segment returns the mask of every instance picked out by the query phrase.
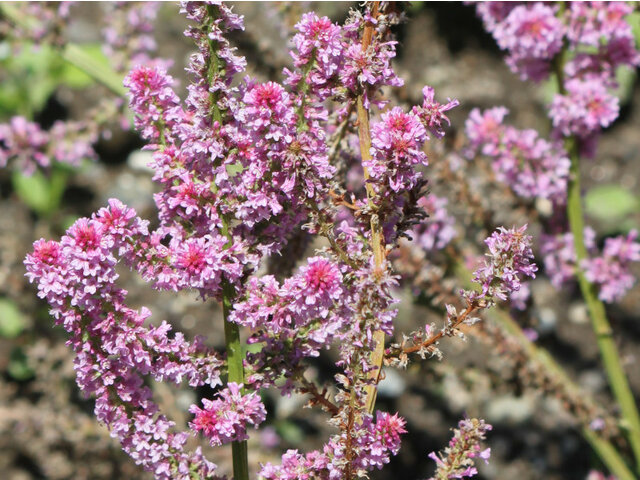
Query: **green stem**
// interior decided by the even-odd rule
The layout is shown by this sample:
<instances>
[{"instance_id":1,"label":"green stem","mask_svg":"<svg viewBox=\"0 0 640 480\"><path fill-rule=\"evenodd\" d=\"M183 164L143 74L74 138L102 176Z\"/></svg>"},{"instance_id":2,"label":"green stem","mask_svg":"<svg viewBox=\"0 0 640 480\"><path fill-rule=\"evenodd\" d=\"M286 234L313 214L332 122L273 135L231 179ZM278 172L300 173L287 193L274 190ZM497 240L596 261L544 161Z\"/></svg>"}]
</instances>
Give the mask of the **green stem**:
<instances>
[{"instance_id":1,"label":"green stem","mask_svg":"<svg viewBox=\"0 0 640 480\"><path fill-rule=\"evenodd\" d=\"M95 60L92 55L83 50L80 46L68 42L60 53L61 57L67 62L85 73L98 83L106 87L113 93L118 96L123 97L126 95L127 91L123 85L123 78L109 67Z\"/></svg>"},{"instance_id":2,"label":"green stem","mask_svg":"<svg viewBox=\"0 0 640 480\"><path fill-rule=\"evenodd\" d=\"M579 387L575 385L564 370L547 351L533 344L526 336L520 327L507 312L499 309L493 309L489 314L492 320L499 324L506 332L516 338L526 352L529 359L537 361L551 374L560 380L563 387L570 391L579 392ZM636 478L627 465L617 449L606 439L599 435L587 425L583 425L581 429L582 435L609 470L613 474L620 480L632 480Z\"/></svg>"},{"instance_id":3,"label":"green stem","mask_svg":"<svg viewBox=\"0 0 640 480\"><path fill-rule=\"evenodd\" d=\"M567 212L571 231L573 236L576 255L576 276L583 296L585 300L604 366L612 391L620 407L622 416L624 421L622 426L627 430L631 446L636 462L636 467L640 473L640 418L635 400L627 379L613 335L613 331L607 318L604 305L598 298L595 286L589 282L581 268L582 261L588 258L586 247L584 241L584 218L581 201L578 146L575 139L567 139L567 149L571 159L570 182L569 180Z\"/></svg>"},{"instance_id":4,"label":"green stem","mask_svg":"<svg viewBox=\"0 0 640 480\"><path fill-rule=\"evenodd\" d=\"M225 339L227 358L228 383L244 384L244 372L243 361L244 357L238 324L228 320L231 312L236 292L232 284L223 278L223 293L222 298ZM234 441L232 445L232 456L234 480L249 480L248 455L247 441ZM211 84L219 73L221 66L221 62L217 54L217 43L210 40L209 45L211 53L211 60L207 70L207 78ZM218 93L210 95L211 105L211 121L222 123L224 119L218 104ZM228 241L224 248L229 248L233 240L229 228L229 220L225 214L219 213L222 219L221 233L227 237ZM218 14L217 7L211 5L207 7L209 18L215 19ZM206 24L205 29L211 26Z\"/></svg>"},{"instance_id":5,"label":"green stem","mask_svg":"<svg viewBox=\"0 0 640 480\"><path fill-rule=\"evenodd\" d=\"M598 435L587 425L582 428L582 435L587 441L611 473L619 480L635 480L637 477L633 474L612 444Z\"/></svg>"},{"instance_id":6,"label":"green stem","mask_svg":"<svg viewBox=\"0 0 640 480\"><path fill-rule=\"evenodd\" d=\"M228 382L234 382L238 384L244 384L243 353L240 338L239 326L235 323L229 321L228 318L232 308L232 300L235 295L234 289L232 285L225 281L223 289L223 299L222 301L223 307L225 340L227 353ZM236 442L232 442L233 471L235 480L249 480L248 457L247 441Z\"/></svg>"},{"instance_id":7,"label":"green stem","mask_svg":"<svg viewBox=\"0 0 640 480\"><path fill-rule=\"evenodd\" d=\"M571 164L568 190L567 213L570 229L573 236L574 248L576 256L576 275L582 295L586 303L606 374L612 391L619 405L623 419L623 427L628 431L628 436L636 463L636 471L640 473L640 418L635 400L627 379L606 313L604 305L598 298L595 286L589 282L584 273L581 266L582 261L589 258L584 240L584 215L582 210L579 166L580 160L578 140L573 136L565 138L565 147L570 157ZM554 60L553 66L559 93L566 94L564 74L564 66L566 59L567 47L565 46Z\"/></svg>"},{"instance_id":8,"label":"green stem","mask_svg":"<svg viewBox=\"0 0 640 480\"><path fill-rule=\"evenodd\" d=\"M529 340L518 323L505 311L497 307L488 311L487 315L502 328L502 330L516 339L522 347L529 362L538 362L547 372L557 378L565 390L575 392L583 398L586 396L570 378L565 371L546 350L537 346ZM583 425L581 429L582 435L609 470L613 474L620 480L632 480L636 478L618 451L611 442L599 435L587 425ZM472 273L460 262L454 262L456 275L462 282L465 287L470 288Z\"/></svg>"}]
</instances>

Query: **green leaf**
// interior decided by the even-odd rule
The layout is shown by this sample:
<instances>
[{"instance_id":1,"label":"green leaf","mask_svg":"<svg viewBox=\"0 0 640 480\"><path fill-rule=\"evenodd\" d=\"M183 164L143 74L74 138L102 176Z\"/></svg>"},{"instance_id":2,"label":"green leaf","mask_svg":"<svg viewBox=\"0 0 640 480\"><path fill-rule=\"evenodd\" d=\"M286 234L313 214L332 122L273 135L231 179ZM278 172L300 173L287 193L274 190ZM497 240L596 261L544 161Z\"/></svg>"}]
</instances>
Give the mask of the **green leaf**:
<instances>
[{"instance_id":1,"label":"green leaf","mask_svg":"<svg viewBox=\"0 0 640 480\"><path fill-rule=\"evenodd\" d=\"M606 184L595 187L588 191L585 197L585 207L587 214L595 219L606 223L617 222L640 208L640 203L639 199L626 189L616 184Z\"/></svg>"},{"instance_id":2,"label":"green leaf","mask_svg":"<svg viewBox=\"0 0 640 480\"><path fill-rule=\"evenodd\" d=\"M21 334L28 325L28 321L25 315L22 313L14 302L6 298L0 298L0 337L9 338L14 338Z\"/></svg>"},{"instance_id":3,"label":"green leaf","mask_svg":"<svg viewBox=\"0 0 640 480\"><path fill-rule=\"evenodd\" d=\"M61 55L65 61L75 66L92 77L95 80L106 86L113 92L120 96L124 96L127 91L123 85L123 76L112 69L103 54L93 47L81 46L69 43L66 46Z\"/></svg>"},{"instance_id":4,"label":"green leaf","mask_svg":"<svg viewBox=\"0 0 640 480\"><path fill-rule=\"evenodd\" d=\"M14 379L20 381L24 381L33 378L35 373L29 365L27 356L21 348L15 348L11 353L9 362L7 369L8 374Z\"/></svg>"},{"instance_id":5,"label":"green leaf","mask_svg":"<svg viewBox=\"0 0 640 480\"><path fill-rule=\"evenodd\" d=\"M31 118L34 112L40 111L56 87L56 81L51 72L52 64L58 56L50 47L43 46L38 50L33 50L31 46L24 45L19 55L4 55L4 48L0 54L0 69L2 73L2 89L0 89L0 112L4 118L19 114Z\"/></svg>"},{"instance_id":6,"label":"green leaf","mask_svg":"<svg viewBox=\"0 0 640 480\"><path fill-rule=\"evenodd\" d=\"M43 216L47 216L54 212L59 208L65 188L68 174L65 169L58 169L54 167L49 176L38 170L31 175L27 176L18 171L13 171L12 180L14 190L23 202L39 215Z\"/></svg>"},{"instance_id":7,"label":"green leaf","mask_svg":"<svg viewBox=\"0 0 640 480\"><path fill-rule=\"evenodd\" d=\"M286 442L293 445L297 445L301 444L304 440L304 434L302 430L298 425L291 421L287 420L280 420L275 425L276 431L281 438Z\"/></svg>"},{"instance_id":8,"label":"green leaf","mask_svg":"<svg viewBox=\"0 0 640 480\"><path fill-rule=\"evenodd\" d=\"M630 100L633 92L636 78L636 73L635 69L631 69L623 66L618 68L616 71L616 79L618 86L614 92L614 95L620 99L620 103L624 105Z\"/></svg>"},{"instance_id":9,"label":"green leaf","mask_svg":"<svg viewBox=\"0 0 640 480\"><path fill-rule=\"evenodd\" d=\"M252 354L258 353L263 349L265 344L262 342L257 342L259 343L245 344L242 345L243 353L254 353Z\"/></svg>"},{"instance_id":10,"label":"green leaf","mask_svg":"<svg viewBox=\"0 0 640 480\"><path fill-rule=\"evenodd\" d=\"M631 27L633 35L634 35L636 46L640 46L640 12L635 11L625 17L625 19Z\"/></svg>"},{"instance_id":11,"label":"green leaf","mask_svg":"<svg viewBox=\"0 0 640 480\"><path fill-rule=\"evenodd\" d=\"M80 89L88 86L94 83L94 79L89 74L68 62L61 62L63 68L60 69L59 74L60 81L72 88ZM84 55L92 58L94 64L99 66L100 72L110 69L109 61L102 51L100 44L87 44L78 46L78 50L82 51Z\"/></svg>"}]
</instances>

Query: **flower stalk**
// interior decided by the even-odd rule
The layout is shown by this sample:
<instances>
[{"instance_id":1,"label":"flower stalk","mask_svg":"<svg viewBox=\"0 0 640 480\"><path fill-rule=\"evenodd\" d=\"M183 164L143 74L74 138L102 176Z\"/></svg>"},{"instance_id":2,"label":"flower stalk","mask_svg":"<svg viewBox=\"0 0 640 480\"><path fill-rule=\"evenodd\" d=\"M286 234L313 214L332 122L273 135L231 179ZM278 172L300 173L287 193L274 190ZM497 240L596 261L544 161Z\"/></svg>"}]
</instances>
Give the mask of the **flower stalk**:
<instances>
[{"instance_id":1,"label":"flower stalk","mask_svg":"<svg viewBox=\"0 0 640 480\"><path fill-rule=\"evenodd\" d=\"M223 298L222 302L223 308L225 340L227 355L228 383L234 382L239 385L244 383L243 353L240 337L239 325L230 321L229 322L228 318L232 309L232 301L235 292L232 285L226 282L223 288ZM238 480L248 480L249 478L247 441L232 441L232 450L234 478Z\"/></svg>"},{"instance_id":2,"label":"flower stalk","mask_svg":"<svg viewBox=\"0 0 640 480\"><path fill-rule=\"evenodd\" d=\"M640 473L640 418L635 400L627 379L613 335L613 331L607 316L603 302L599 300L594 286L586 277L583 271L580 267L580 263L588 257L584 239L584 218L581 201L579 165L579 154L575 139L567 139L567 145L571 160L571 177L569 183L567 211L571 231L573 236L577 262L576 275L582 295L585 300L604 366L612 391L619 405L623 419L622 426L628 432L628 436L636 462L636 471Z\"/></svg>"},{"instance_id":3,"label":"flower stalk","mask_svg":"<svg viewBox=\"0 0 640 480\"><path fill-rule=\"evenodd\" d=\"M567 215L573 239L576 258L575 274L579 284L582 295L586 303L605 371L613 394L617 401L623 418L623 426L626 431L636 463L636 472L640 474L640 417L635 400L627 379L613 335L613 331L607 316L603 302L599 299L594 285L587 279L581 265L583 261L589 259L584 237L584 216L582 205L579 168L580 164L579 141L575 136L568 136L565 141L565 147L571 160L567 204ZM564 66L565 48L563 48L554 62L558 91L562 94L566 93L563 71Z\"/></svg>"},{"instance_id":4,"label":"flower stalk","mask_svg":"<svg viewBox=\"0 0 640 480\"><path fill-rule=\"evenodd\" d=\"M367 412L372 413L374 409L377 392L377 384L379 380L384 356L384 332L380 330L373 333L376 346L371 356L371 365L379 367L370 373L370 379L374 382L366 387L366 397L365 404ZM369 121L369 111L364 105L364 94L359 94L356 100L356 109L360 152L363 165L371 161L371 135ZM370 221L371 245L376 269L381 269L384 257L384 248L382 236L382 225L377 215L373 214ZM363 167L367 201L371 207L374 203L375 192L372 185L368 182L370 178L368 168ZM365 26L362 39L362 50L366 50L371 44L373 36L373 25L368 22ZM376 19L379 9L379 2L374 2L372 9L372 17Z\"/></svg>"}]
</instances>

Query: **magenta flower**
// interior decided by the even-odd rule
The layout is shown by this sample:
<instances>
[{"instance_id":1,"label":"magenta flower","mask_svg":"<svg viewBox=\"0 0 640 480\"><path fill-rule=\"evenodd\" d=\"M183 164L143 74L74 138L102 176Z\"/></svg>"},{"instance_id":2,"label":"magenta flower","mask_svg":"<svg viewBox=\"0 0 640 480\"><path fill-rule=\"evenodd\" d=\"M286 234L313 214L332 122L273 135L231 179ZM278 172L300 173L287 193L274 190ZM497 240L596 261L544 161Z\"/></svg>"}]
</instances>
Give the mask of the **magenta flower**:
<instances>
[{"instance_id":1,"label":"magenta flower","mask_svg":"<svg viewBox=\"0 0 640 480\"><path fill-rule=\"evenodd\" d=\"M541 235L540 251L543 257L545 272L550 278L552 284L557 288L559 288L574 278L576 271L576 256L573 241L573 235L569 233L554 235ZM590 252L594 252L596 247L595 238L595 231L589 227L585 227L583 236L586 248Z\"/></svg>"},{"instance_id":2,"label":"magenta flower","mask_svg":"<svg viewBox=\"0 0 640 480\"><path fill-rule=\"evenodd\" d=\"M184 115L180 106L180 102L172 87L174 82L172 77L168 75L165 70L160 67L148 67L140 66L133 69L125 79L123 85L129 89L130 101L129 105L135 115L135 124L144 138L157 143L163 143L170 139L164 138L182 119Z\"/></svg>"},{"instance_id":3,"label":"magenta flower","mask_svg":"<svg viewBox=\"0 0 640 480\"><path fill-rule=\"evenodd\" d=\"M472 303L485 303L490 305L497 299L505 301L512 292L521 289L521 277L529 277L534 278L537 267L532 261L534 257L531 248L531 237L524 234L528 225L524 225L518 229L513 228L508 230L500 226L497 231L485 240L489 250L483 263L474 273L473 281L481 286L481 292L464 291L464 296Z\"/></svg>"},{"instance_id":4,"label":"magenta flower","mask_svg":"<svg viewBox=\"0 0 640 480\"><path fill-rule=\"evenodd\" d=\"M500 47L509 52L507 62L514 73L519 73L523 79L541 80L547 76L546 68L555 55L561 50L564 34L564 25L556 16L556 9L552 7L539 2L534 2L530 4L519 5L512 9L503 21L497 24L493 33Z\"/></svg>"},{"instance_id":5,"label":"magenta flower","mask_svg":"<svg viewBox=\"0 0 640 480\"><path fill-rule=\"evenodd\" d=\"M447 103L443 105L435 101L435 92L433 88L429 86L425 86L422 91L424 99L422 105L414 107L412 112L420 118L424 126L437 138L441 138L445 135L444 128L444 124L450 126L450 121L444 113L460 105L458 100L453 100L449 98Z\"/></svg>"},{"instance_id":6,"label":"magenta flower","mask_svg":"<svg viewBox=\"0 0 640 480\"><path fill-rule=\"evenodd\" d=\"M621 299L635 283L635 278L630 269L631 262L640 262L640 244L637 240L638 232L633 229L627 236L621 236L606 239L604 248L601 256L585 260L581 265L588 280L599 288L599 297L602 301L610 303Z\"/></svg>"},{"instance_id":7,"label":"magenta flower","mask_svg":"<svg viewBox=\"0 0 640 480\"><path fill-rule=\"evenodd\" d=\"M570 166L570 161L560 142L549 142L539 137L538 133L533 129L519 130L501 122L508 111L502 107L496 107L482 113L476 109L471 112L466 124L466 130L472 149L466 154L471 160L476 151L493 158L498 180L508 185L519 195L526 198L538 197L551 199L558 203L564 203L565 199Z\"/></svg>"},{"instance_id":8,"label":"magenta flower","mask_svg":"<svg viewBox=\"0 0 640 480\"><path fill-rule=\"evenodd\" d=\"M240 392L242 385L230 382L227 387L218 393L218 398L213 400L203 399L204 408L200 408L193 404L188 410L196 416L189 425L195 432L201 432L208 439L213 447L235 441L242 441L248 439L245 426L250 425L256 427L266 419L266 410L257 393L253 392L246 394Z\"/></svg>"},{"instance_id":9,"label":"magenta flower","mask_svg":"<svg viewBox=\"0 0 640 480\"><path fill-rule=\"evenodd\" d=\"M382 115L382 120L373 124L371 128L371 143L372 157L370 161L363 162L363 166L369 169L369 174L374 181L389 188L396 193L413 189L421 175L412 167L419 164L428 165L427 156L422 150L422 146L427 138L426 131L420 120L415 114L403 112L398 106Z\"/></svg>"},{"instance_id":10,"label":"magenta flower","mask_svg":"<svg viewBox=\"0 0 640 480\"><path fill-rule=\"evenodd\" d=\"M110 200L108 208L102 209L90 219L81 219L71 226L59 243L40 240L34 244L34 252L25 259L29 281L38 283L39 296L47 300L56 323L61 324L71 336L69 343L76 352L75 366L77 382L83 393L96 397L95 412L97 419L105 424L136 462L162 479L174 478L174 468L198 471L203 476L212 476L216 466L203 459L200 449L190 453L185 450L186 433L174 431L175 424L159 413L149 388L144 385L144 376L152 376L155 380L179 383L186 379L191 386L219 385L222 361L204 346L200 337L189 343L181 333L170 336L171 327L164 321L159 326L147 325L151 312L145 308L136 311L126 306L126 292L114 284L118 277L116 269L120 257L131 264L140 254L138 248L144 250L148 234L147 223L138 218L133 210L116 200Z\"/></svg>"},{"instance_id":11,"label":"magenta flower","mask_svg":"<svg viewBox=\"0 0 640 480\"><path fill-rule=\"evenodd\" d=\"M607 90L606 86L598 79L583 80L573 79L566 82L567 95L556 94L550 107L550 115L554 126L563 136L576 135L582 137L587 137L610 125L619 115L619 100Z\"/></svg>"},{"instance_id":12,"label":"magenta flower","mask_svg":"<svg viewBox=\"0 0 640 480\"><path fill-rule=\"evenodd\" d=\"M455 219L448 212L446 208L448 203L446 198L430 194L419 199L417 203L427 213L428 217L414 227L411 233L416 245L427 251L443 249L457 234L455 227Z\"/></svg>"},{"instance_id":13,"label":"magenta flower","mask_svg":"<svg viewBox=\"0 0 640 480\"><path fill-rule=\"evenodd\" d=\"M321 257L314 257L307 260L309 264L301 269L301 273L304 277L304 282L306 286L305 292L306 296L305 303L312 305L318 303L326 303L332 300L338 300L341 293L342 275L336 265Z\"/></svg>"},{"instance_id":14,"label":"magenta flower","mask_svg":"<svg viewBox=\"0 0 640 480\"><path fill-rule=\"evenodd\" d=\"M48 169L56 162L78 167L84 159L95 159L95 154L92 145L97 139L95 134L88 129L86 125L82 123L56 121L49 131L42 130L38 124L30 122L23 117L18 116L11 118L10 123L0 124L0 169L12 165L26 175L31 175L38 168Z\"/></svg>"}]
</instances>

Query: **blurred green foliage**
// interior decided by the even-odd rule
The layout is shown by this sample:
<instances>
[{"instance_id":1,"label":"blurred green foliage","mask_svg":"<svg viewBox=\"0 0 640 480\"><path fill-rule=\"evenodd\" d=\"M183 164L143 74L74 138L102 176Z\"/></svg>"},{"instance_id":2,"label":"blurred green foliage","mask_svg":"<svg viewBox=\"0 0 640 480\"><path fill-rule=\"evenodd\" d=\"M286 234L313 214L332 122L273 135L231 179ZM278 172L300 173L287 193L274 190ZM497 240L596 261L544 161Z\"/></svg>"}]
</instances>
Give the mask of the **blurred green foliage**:
<instances>
[{"instance_id":1,"label":"blurred green foliage","mask_svg":"<svg viewBox=\"0 0 640 480\"><path fill-rule=\"evenodd\" d=\"M54 165L48 175L39 170L35 171L32 175L28 176L17 170L12 173L12 184L15 192L26 205L37 214L42 217L46 217L51 215L59 209L65 189L70 168L62 165Z\"/></svg>"},{"instance_id":2,"label":"blurred green foliage","mask_svg":"<svg viewBox=\"0 0 640 480\"><path fill-rule=\"evenodd\" d=\"M592 188L585 194L585 209L587 214L595 220L600 222L605 233L613 233L621 231L627 231L633 228L638 228L637 222L634 222L630 215L640 212L640 198L621 186L616 184L603 184Z\"/></svg>"},{"instance_id":3,"label":"blurred green foliage","mask_svg":"<svg viewBox=\"0 0 640 480\"><path fill-rule=\"evenodd\" d=\"M21 347L16 347L11 351L9 362L7 369L8 374L14 379L20 381L25 381L34 377L35 373L29 365L28 358L24 351Z\"/></svg>"},{"instance_id":4,"label":"blurred green foliage","mask_svg":"<svg viewBox=\"0 0 640 480\"><path fill-rule=\"evenodd\" d=\"M15 115L20 115L32 119L36 113L40 112L50 97L61 84L74 89L86 88L95 81L87 74L63 59L57 51L51 47L44 45L36 47L27 45L16 56L7 42L0 43L0 81L2 85L0 92L0 120L5 120ZM100 50L100 46L96 44L81 47L85 52L103 63L108 64L107 60Z\"/></svg>"},{"instance_id":5,"label":"blurred green foliage","mask_svg":"<svg viewBox=\"0 0 640 480\"><path fill-rule=\"evenodd\" d=\"M21 334L28 326L28 319L20 310L16 304L11 300L7 298L0 298L0 337L9 338L14 338Z\"/></svg>"},{"instance_id":6,"label":"blurred green foliage","mask_svg":"<svg viewBox=\"0 0 640 480\"><path fill-rule=\"evenodd\" d=\"M45 45L37 46L26 44L16 53L7 42L0 42L0 122L5 121L16 115L23 116L30 120L43 110L47 102L61 85L73 89L83 89L95 84L96 76L85 72L109 70L109 61L102 52L99 44L74 45L70 53ZM23 202L40 217L49 217L60 208L68 177L75 169L63 164L54 164L46 173L39 170L28 177L17 170L13 172L11 178L14 191ZM77 65L90 64L91 70L84 70L74 65L73 59Z\"/></svg>"}]
</instances>

